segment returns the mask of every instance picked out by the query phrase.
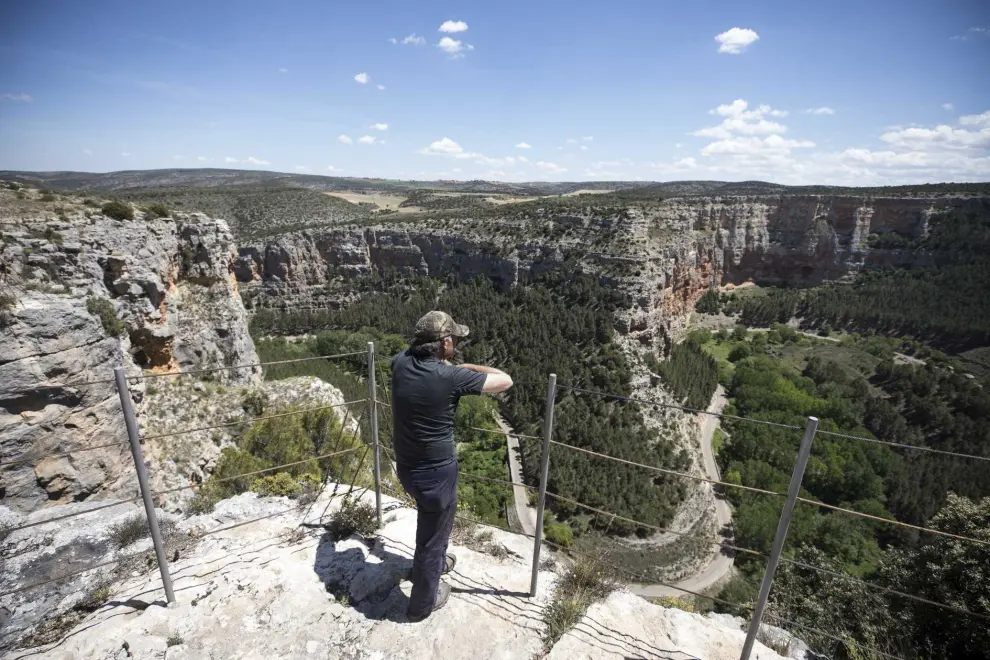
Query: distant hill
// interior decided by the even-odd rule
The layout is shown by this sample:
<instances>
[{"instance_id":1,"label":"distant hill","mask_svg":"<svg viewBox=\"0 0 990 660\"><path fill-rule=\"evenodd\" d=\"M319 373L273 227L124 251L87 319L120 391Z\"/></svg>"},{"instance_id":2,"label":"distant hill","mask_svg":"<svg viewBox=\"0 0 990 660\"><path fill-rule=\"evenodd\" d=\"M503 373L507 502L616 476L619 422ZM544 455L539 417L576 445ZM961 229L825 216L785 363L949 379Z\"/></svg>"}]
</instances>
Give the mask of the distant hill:
<instances>
[{"instance_id":1,"label":"distant hill","mask_svg":"<svg viewBox=\"0 0 990 660\"><path fill-rule=\"evenodd\" d=\"M522 197L572 194L579 191L616 191L616 198L629 200L662 197L698 196L805 195L858 195L883 196L961 194L990 195L990 183L939 183L896 186L852 187L815 185L809 186L792 186L760 181L729 182L719 181L683 181L661 182L625 181L538 182L461 181L445 180L428 181L326 176L266 171L203 168L186 169L137 170L99 173L65 171L39 172L0 171L0 180L15 181L38 187L69 191L95 191L106 192L133 189L166 188L215 188L237 186L293 187L322 191L386 192L405 193L415 190L512 195Z\"/></svg>"},{"instance_id":2,"label":"distant hill","mask_svg":"<svg viewBox=\"0 0 990 660\"><path fill-rule=\"evenodd\" d=\"M416 189L430 189L451 192L506 194L529 196L565 194L580 190L615 190L652 185L652 182L531 182L514 183L478 180L468 181L426 181L341 177L247 170L203 168L189 169L140 170L98 173L64 171L44 172L0 171L0 180L10 180L34 186L69 191L89 190L98 191L115 191L135 188L178 187L204 188L248 185L287 186L325 191L370 191L403 192Z\"/></svg>"}]
</instances>

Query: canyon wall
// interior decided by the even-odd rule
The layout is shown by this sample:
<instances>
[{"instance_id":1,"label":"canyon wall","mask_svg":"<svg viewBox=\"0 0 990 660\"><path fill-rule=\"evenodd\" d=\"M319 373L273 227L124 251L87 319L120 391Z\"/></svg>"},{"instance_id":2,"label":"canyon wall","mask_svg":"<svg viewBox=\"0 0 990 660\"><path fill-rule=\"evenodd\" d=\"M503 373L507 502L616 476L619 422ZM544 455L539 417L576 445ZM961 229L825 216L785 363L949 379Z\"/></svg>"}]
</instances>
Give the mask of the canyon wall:
<instances>
[{"instance_id":1,"label":"canyon wall","mask_svg":"<svg viewBox=\"0 0 990 660\"><path fill-rule=\"evenodd\" d=\"M133 495L136 482L118 395L112 381L114 366L124 366L129 377L152 371L217 367L258 361L232 271L237 252L227 223L196 214L158 220L150 215L131 221L114 220L90 209L75 209L52 218L42 212L30 217L3 217L0 257L5 305L0 317L0 503L21 512L48 505L124 493ZM248 384L260 381L260 370L250 369L216 373L217 381ZM146 380L132 383L132 393L139 412L147 405ZM103 300L103 320L93 302ZM92 449L117 442L116 446Z\"/></svg>"},{"instance_id":2,"label":"canyon wall","mask_svg":"<svg viewBox=\"0 0 990 660\"><path fill-rule=\"evenodd\" d=\"M565 263L565 255L632 294L635 306L617 316L616 328L662 350L699 297L713 285L753 281L807 286L838 280L867 267L931 265L931 256L920 250L873 250L868 243L869 234L896 233L909 240L925 236L932 215L951 210L990 213L986 199L969 197L917 198L879 198L838 196L678 197L645 207L632 206L606 217L592 210L561 213L546 209L522 220L508 212L504 218L426 219L414 225L398 222L374 227L307 231L281 235L257 245L242 246L234 271L256 305L285 308L334 309L354 298L346 283L356 277L390 269L402 274L466 280L483 275L508 288Z\"/></svg>"}]
</instances>

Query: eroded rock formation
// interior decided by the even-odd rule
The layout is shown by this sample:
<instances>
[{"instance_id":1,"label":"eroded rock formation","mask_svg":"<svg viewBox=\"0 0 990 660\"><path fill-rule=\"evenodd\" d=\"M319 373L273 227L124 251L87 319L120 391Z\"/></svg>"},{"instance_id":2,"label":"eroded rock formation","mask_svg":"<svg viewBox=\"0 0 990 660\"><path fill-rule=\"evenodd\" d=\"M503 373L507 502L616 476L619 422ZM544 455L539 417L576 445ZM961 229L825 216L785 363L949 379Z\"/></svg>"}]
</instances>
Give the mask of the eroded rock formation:
<instances>
[{"instance_id":1,"label":"eroded rock formation","mask_svg":"<svg viewBox=\"0 0 990 660\"><path fill-rule=\"evenodd\" d=\"M0 335L0 491L3 504L23 512L43 506L133 490L135 478L127 445L89 449L127 439L113 378L113 367L124 366L129 376L140 375L143 369L159 371L211 367L258 362L232 269L237 255L227 223L196 214L161 220L148 216L131 221L114 220L94 211L78 209L55 219L41 215L3 219L0 260L4 265L3 293L8 297ZM249 369L217 373L218 381L248 384L260 382L260 371ZM139 405L144 398L144 382L133 385L133 396ZM52 456L73 450L71 456Z\"/></svg>"}]
</instances>

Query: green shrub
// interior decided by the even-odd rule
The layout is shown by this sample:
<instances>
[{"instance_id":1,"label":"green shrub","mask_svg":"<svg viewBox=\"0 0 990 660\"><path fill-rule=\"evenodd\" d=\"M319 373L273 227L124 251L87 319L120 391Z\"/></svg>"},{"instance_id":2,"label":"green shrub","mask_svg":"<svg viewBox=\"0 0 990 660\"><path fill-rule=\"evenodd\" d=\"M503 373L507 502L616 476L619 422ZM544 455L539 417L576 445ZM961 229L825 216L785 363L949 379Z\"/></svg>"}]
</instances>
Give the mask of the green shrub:
<instances>
[{"instance_id":1,"label":"green shrub","mask_svg":"<svg viewBox=\"0 0 990 660\"><path fill-rule=\"evenodd\" d=\"M564 548L569 548L573 543L573 531L569 524L558 522L548 522L544 523L544 535L547 541Z\"/></svg>"},{"instance_id":2,"label":"green shrub","mask_svg":"<svg viewBox=\"0 0 990 660\"><path fill-rule=\"evenodd\" d=\"M133 220L134 216L133 208L129 204L117 200L113 200L104 204L101 210L104 215L117 220Z\"/></svg>"},{"instance_id":3,"label":"green shrub","mask_svg":"<svg viewBox=\"0 0 990 660\"><path fill-rule=\"evenodd\" d=\"M112 545L119 549L123 549L140 540L149 536L148 522L145 514L136 514L120 522L110 526L108 536ZM165 519L159 519L159 528L163 535L175 532L175 522Z\"/></svg>"},{"instance_id":4,"label":"green shrub","mask_svg":"<svg viewBox=\"0 0 990 660\"><path fill-rule=\"evenodd\" d=\"M52 228L47 226L44 233L44 237L50 242L58 245L62 245L64 241L63 236Z\"/></svg>"},{"instance_id":5,"label":"green shrub","mask_svg":"<svg viewBox=\"0 0 990 660\"><path fill-rule=\"evenodd\" d=\"M303 491L303 485L289 474L285 472L278 472L278 473L266 476L256 479L252 485L251 490L260 496L265 497L294 497L300 495Z\"/></svg>"},{"instance_id":6,"label":"green shrub","mask_svg":"<svg viewBox=\"0 0 990 660\"><path fill-rule=\"evenodd\" d=\"M95 587L87 593L80 602L73 606L73 610L80 612L89 613L97 610L109 600L111 593L110 587L104 583Z\"/></svg>"},{"instance_id":7,"label":"green shrub","mask_svg":"<svg viewBox=\"0 0 990 660\"><path fill-rule=\"evenodd\" d=\"M212 512L219 501L223 499L223 493L219 489L209 482L205 483L186 504L186 512L192 515L207 514Z\"/></svg>"},{"instance_id":8,"label":"green shrub","mask_svg":"<svg viewBox=\"0 0 990 660\"><path fill-rule=\"evenodd\" d=\"M239 476L274 467L271 462L253 455L249 452L233 447L226 447L222 450L220 458L210 480L207 485L214 487L221 495L220 499L248 491L258 477L257 475Z\"/></svg>"},{"instance_id":9,"label":"green shrub","mask_svg":"<svg viewBox=\"0 0 990 660\"><path fill-rule=\"evenodd\" d=\"M177 633L173 632L167 637L166 642L167 647L171 647L180 645L184 643L183 637Z\"/></svg>"},{"instance_id":10,"label":"green shrub","mask_svg":"<svg viewBox=\"0 0 990 660\"><path fill-rule=\"evenodd\" d=\"M124 334L126 330L126 326L118 317L113 303L109 299L92 296L87 299L87 311L91 314L95 315L99 317L105 331L110 336L120 336Z\"/></svg>"},{"instance_id":11,"label":"green shrub","mask_svg":"<svg viewBox=\"0 0 990 660\"><path fill-rule=\"evenodd\" d=\"M99 202L91 198L85 198L82 203L86 206L95 208L100 206Z\"/></svg>"},{"instance_id":12,"label":"green shrub","mask_svg":"<svg viewBox=\"0 0 990 660\"><path fill-rule=\"evenodd\" d=\"M687 612L694 613L696 610L693 604L683 598L672 596L662 596L648 599L655 604L667 608L676 608Z\"/></svg>"},{"instance_id":13,"label":"green shrub","mask_svg":"<svg viewBox=\"0 0 990 660\"><path fill-rule=\"evenodd\" d=\"M544 634L544 648L547 652L570 630L578 623L586 610L588 605L577 599L555 597L549 604L544 612L544 620L546 627Z\"/></svg>"},{"instance_id":14,"label":"green shrub","mask_svg":"<svg viewBox=\"0 0 990 660\"><path fill-rule=\"evenodd\" d=\"M56 196L50 193L41 194L40 201L45 202L51 202L56 201Z\"/></svg>"},{"instance_id":15,"label":"green shrub","mask_svg":"<svg viewBox=\"0 0 990 660\"><path fill-rule=\"evenodd\" d=\"M348 498L343 501L341 508L333 513L329 522L326 526L327 531L333 538L338 539L344 538L356 533L366 537L372 534L377 530L377 515L376 510L373 506L357 501L353 501Z\"/></svg>"},{"instance_id":16,"label":"green shrub","mask_svg":"<svg viewBox=\"0 0 990 660\"><path fill-rule=\"evenodd\" d=\"M718 314L721 310L721 300L718 292L710 289L697 301L695 308L697 312L708 314Z\"/></svg>"},{"instance_id":17,"label":"green shrub","mask_svg":"<svg viewBox=\"0 0 990 660\"><path fill-rule=\"evenodd\" d=\"M159 218L168 217L170 213L167 207L160 203L154 203L147 206L144 210L154 218Z\"/></svg>"},{"instance_id":18,"label":"green shrub","mask_svg":"<svg viewBox=\"0 0 990 660\"><path fill-rule=\"evenodd\" d=\"M743 341L747 339L748 335L748 331L745 325L740 324L736 325L733 331L733 338L738 341Z\"/></svg>"},{"instance_id":19,"label":"green shrub","mask_svg":"<svg viewBox=\"0 0 990 660\"><path fill-rule=\"evenodd\" d=\"M749 345L745 343L740 343L732 349L728 357L730 362L736 362L748 357L753 353Z\"/></svg>"},{"instance_id":20,"label":"green shrub","mask_svg":"<svg viewBox=\"0 0 990 660\"><path fill-rule=\"evenodd\" d=\"M615 588L614 580L603 558L597 559L581 557L557 583L550 603L544 611L544 620L546 627L544 634L544 649L548 652L564 634L576 625L592 603L605 599Z\"/></svg>"}]
</instances>

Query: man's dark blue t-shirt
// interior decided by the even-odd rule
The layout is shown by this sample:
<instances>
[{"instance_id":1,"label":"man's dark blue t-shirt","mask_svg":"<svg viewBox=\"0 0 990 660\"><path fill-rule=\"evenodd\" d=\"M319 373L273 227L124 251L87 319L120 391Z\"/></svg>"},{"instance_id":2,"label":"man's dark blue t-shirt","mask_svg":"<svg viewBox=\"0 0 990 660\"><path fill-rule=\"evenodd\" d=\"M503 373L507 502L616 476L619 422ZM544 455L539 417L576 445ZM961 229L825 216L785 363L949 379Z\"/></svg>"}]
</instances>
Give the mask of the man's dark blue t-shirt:
<instances>
[{"instance_id":1,"label":"man's dark blue t-shirt","mask_svg":"<svg viewBox=\"0 0 990 660\"><path fill-rule=\"evenodd\" d=\"M445 465L456 459L453 426L457 405L461 396L481 393L487 375L460 367L447 365L436 357L416 358L407 350L393 357L391 383L393 431L393 445L398 464L411 469L426 469Z\"/></svg>"}]
</instances>

